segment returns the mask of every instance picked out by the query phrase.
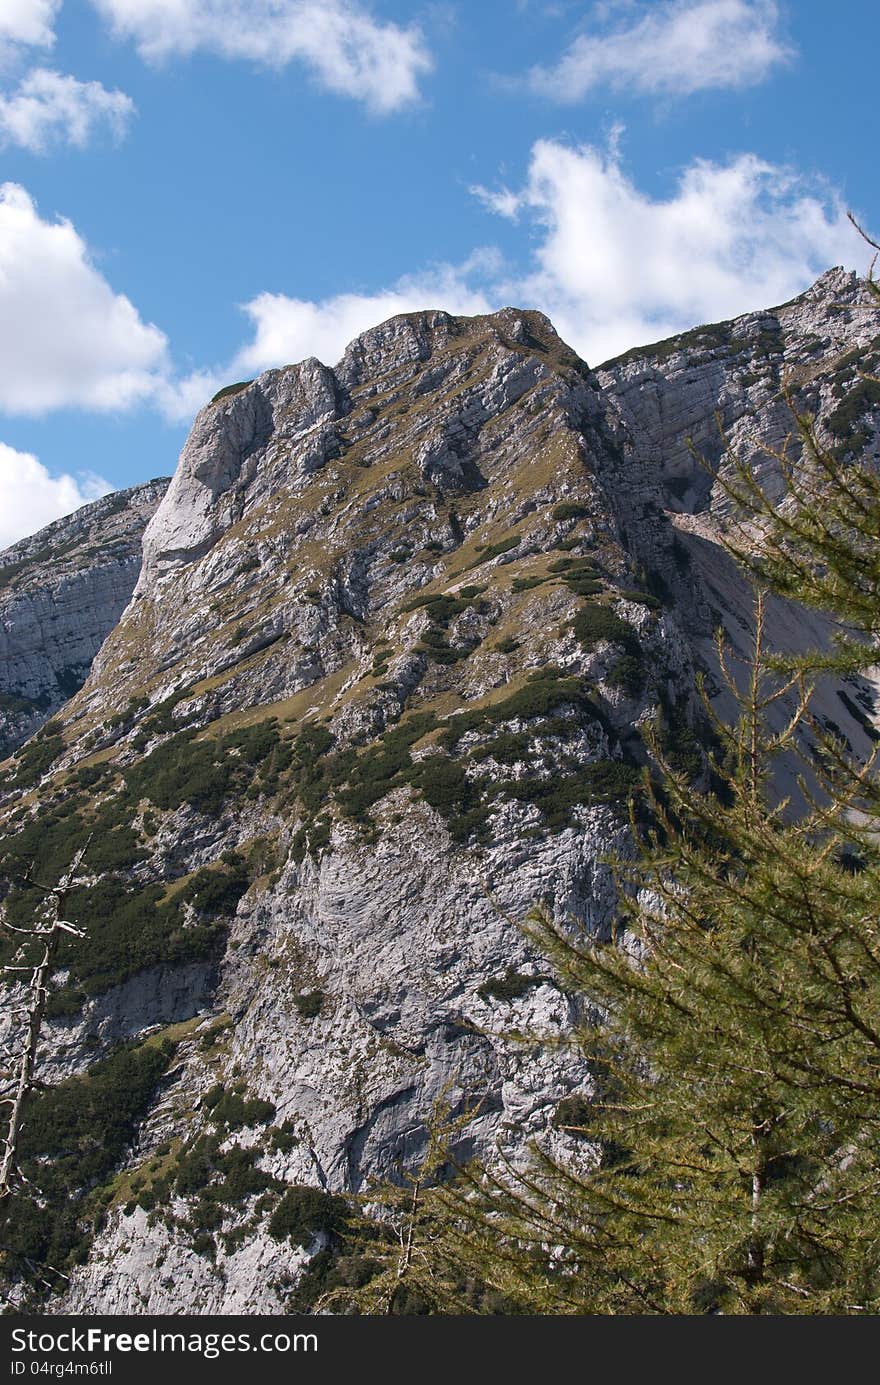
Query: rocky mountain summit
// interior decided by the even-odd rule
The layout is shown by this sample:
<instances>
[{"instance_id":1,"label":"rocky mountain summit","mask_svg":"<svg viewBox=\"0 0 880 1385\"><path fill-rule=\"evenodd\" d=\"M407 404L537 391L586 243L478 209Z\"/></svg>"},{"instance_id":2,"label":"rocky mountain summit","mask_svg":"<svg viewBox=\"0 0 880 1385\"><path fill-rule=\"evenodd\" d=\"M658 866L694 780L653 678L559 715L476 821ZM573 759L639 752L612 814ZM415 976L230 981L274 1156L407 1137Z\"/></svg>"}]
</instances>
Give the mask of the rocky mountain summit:
<instances>
[{"instance_id":1,"label":"rocky mountain summit","mask_svg":"<svg viewBox=\"0 0 880 1385\"><path fill-rule=\"evenodd\" d=\"M741 649L749 633L749 591L718 542L730 506L712 474L725 465L716 414L733 446L767 476L791 423L781 388L786 380L842 458L877 449L880 402L859 373L878 359L876 325L857 279L834 270L791 305L678 337L589 370L540 313L511 310L466 320L431 311L395 318L356 339L334 370L312 359L224 390L198 415L172 481L144 531L141 571L82 688L3 766L0 848L10 922L26 923L39 899L21 866L50 881L87 841L84 871L66 906L89 935L62 943L40 1065L48 1089L35 1099L23 1158L44 1199L11 1198L1 1261L10 1299L52 1312L272 1312L310 1306L324 1281L338 1198L418 1162L435 1107L470 1113L457 1150L519 1154L527 1140L562 1143L559 1101L592 1093L590 1072L557 1041L578 1020L578 1009L530 949L517 923L536 902L572 928L608 934L618 908L607 854L631 851L626 802L650 756L646 731L653 726L667 757L703 784L710 731L694 689L697 669L713 672L711 631L720 621ZM823 689L818 711L861 753L874 738L872 689L856 681ZM789 649L827 637L819 618L777 601L772 628Z\"/></svg>"},{"instance_id":2,"label":"rocky mountain summit","mask_svg":"<svg viewBox=\"0 0 880 1385\"><path fill-rule=\"evenodd\" d=\"M0 553L0 756L14 750L82 686L97 651L127 605L140 570L142 533L168 487L164 478L104 497Z\"/></svg>"}]
</instances>

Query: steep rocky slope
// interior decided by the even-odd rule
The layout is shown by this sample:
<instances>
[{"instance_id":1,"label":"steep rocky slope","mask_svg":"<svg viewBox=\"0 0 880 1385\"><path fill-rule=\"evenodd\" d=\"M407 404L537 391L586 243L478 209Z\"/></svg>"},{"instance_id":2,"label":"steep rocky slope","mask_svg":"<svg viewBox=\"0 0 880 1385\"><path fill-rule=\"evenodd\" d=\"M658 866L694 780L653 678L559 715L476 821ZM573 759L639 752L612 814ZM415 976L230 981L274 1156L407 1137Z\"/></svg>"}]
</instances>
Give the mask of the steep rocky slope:
<instances>
[{"instance_id":1,"label":"steep rocky slope","mask_svg":"<svg viewBox=\"0 0 880 1385\"><path fill-rule=\"evenodd\" d=\"M722 571L717 529L723 509L697 475L683 484L682 432L736 394L729 427L754 428L780 380L772 352L742 382L754 319L728 325L721 355L693 363L693 342L664 344L591 373L539 313L508 311L467 320L432 311L394 319L357 339L334 371L311 359L230 389L199 414L170 488L145 532L143 565L131 602L99 652L83 689L5 765L2 869L33 860L38 878L54 877L88 835L87 872L66 905L90 936L63 944L42 1068L50 1089L35 1101L24 1164L48 1192L49 1210L18 1198L4 1240L11 1296L42 1295L46 1311L271 1312L307 1300L318 1279L301 1268L339 1216L335 1197L418 1159L434 1103L471 1112L461 1151L565 1140L553 1117L563 1095L591 1092L589 1073L555 1041L578 1017L515 922L538 900L574 929L609 930L616 906L606 853L630 850L624 802L648 756L643 733L661 708L666 754L701 780L706 730L694 692L695 667L710 660L708 633L720 616L742 641L748 622L747 593ZM775 315L787 332L829 336L814 387L827 418L860 384L841 375L843 346L873 349L857 320L858 284L828 275L806 298ZM860 752L871 742L869 689L826 689L830 716ZM823 631L780 602L774 617L780 635L808 642ZM5 899L11 921L26 922L38 896L20 880ZM510 1042L512 1028L547 1036L543 1045Z\"/></svg>"},{"instance_id":2,"label":"steep rocky slope","mask_svg":"<svg viewBox=\"0 0 880 1385\"><path fill-rule=\"evenodd\" d=\"M838 268L827 271L807 292L785 305L714 324L629 352L599 367L596 374L621 429L623 470L611 463L605 487L609 505L632 556L657 570L679 598L677 612L687 628L694 657L717 691L717 712L732 716L732 701L723 693L712 633L720 625L734 654L746 659L750 645L752 592L720 544L733 510L722 480L731 478L734 461L745 462L770 496L781 496L780 457L796 469L801 464L802 444L793 423L792 408L814 419L816 438L845 466L853 459L880 461L880 384L867 377L880 372L880 323L875 304L856 275ZM841 732L861 754L874 722L874 690L855 679L848 687L829 683L818 688L813 708L829 730ZM826 643L835 633L821 616L774 601L768 610L768 637L779 648L800 652Z\"/></svg>"},{"instance_id":3,"label":"steep rocky slope","mask_svg":"<svg viewBox=\"0 0 880 1385\"><path fill-rule=\"evenodd\" d=\"M10 753L55 712L84 682L95 654L127 605L140 570L142 534L168 486L165 478L102 498L0 553L0 756Z\"/></svg>"}]
</instances>

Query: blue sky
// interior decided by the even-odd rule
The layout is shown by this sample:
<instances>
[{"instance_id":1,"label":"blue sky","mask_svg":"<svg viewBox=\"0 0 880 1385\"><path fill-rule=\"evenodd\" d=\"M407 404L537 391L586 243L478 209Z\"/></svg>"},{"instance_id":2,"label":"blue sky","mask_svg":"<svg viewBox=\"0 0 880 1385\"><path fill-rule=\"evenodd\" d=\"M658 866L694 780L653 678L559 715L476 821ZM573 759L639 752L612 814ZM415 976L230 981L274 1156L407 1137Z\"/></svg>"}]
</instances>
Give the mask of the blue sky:
<instances>
[{"instance_id":1,"label":"blue sky","mask_svg":"<svg viewBox=\"0 0 880 1385\"><path fill-rule=\"evenodd\" d=\"M332 365L352 335L396 312L432 305L467 314L510 304L541 308L590 363L689 326L785 300L837 262L865 272L870 257L845 218L850 208L876 237L880 224L876 152L868 139L876 80L880 8L867 0L609 0L505 0L412 4L359 0L0 0L0 546L100 493L172 471L193 414L221 385L312 354Z\"/></svg>"}]
</instances>

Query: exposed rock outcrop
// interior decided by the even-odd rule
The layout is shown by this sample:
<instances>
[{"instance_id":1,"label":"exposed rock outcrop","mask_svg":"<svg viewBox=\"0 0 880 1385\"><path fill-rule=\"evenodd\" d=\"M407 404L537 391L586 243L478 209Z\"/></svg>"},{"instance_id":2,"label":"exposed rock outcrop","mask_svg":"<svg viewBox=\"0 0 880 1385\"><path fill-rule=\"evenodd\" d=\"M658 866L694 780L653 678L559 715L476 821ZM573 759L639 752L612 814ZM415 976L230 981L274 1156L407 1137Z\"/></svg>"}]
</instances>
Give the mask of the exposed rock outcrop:
<instances>
[{"instance_id":1,"label":"exposed rock outcrop","mask_svg":"<svg viewBox=\"0 0 880 1385\"><path fill-rule=\"evenodd\" d=\"M0 553L0 756L5 755L35 732L84 682L96 652L127 606L140 570L142 534L166 490L169 481L160 479L104 497Z\"/></svg>"}]
</instances>

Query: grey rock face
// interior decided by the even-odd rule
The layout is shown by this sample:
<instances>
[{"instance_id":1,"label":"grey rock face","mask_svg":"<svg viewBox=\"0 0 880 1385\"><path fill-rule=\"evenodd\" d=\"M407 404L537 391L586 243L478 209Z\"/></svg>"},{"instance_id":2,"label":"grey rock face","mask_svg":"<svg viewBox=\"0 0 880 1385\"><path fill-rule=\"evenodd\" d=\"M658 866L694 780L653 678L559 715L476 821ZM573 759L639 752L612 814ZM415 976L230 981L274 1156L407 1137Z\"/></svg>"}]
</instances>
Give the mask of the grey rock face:
<instances>
[{"instance_id":1,"label":"grey rock face","mask_svg":"<svg viewBox=\"0 0 880 1385\"><path fill-rule=\"evenodd\" d=\"M97 651L128 603L140 569L142 533L169 484L164 478L102 498L0 553L0 759L21 743L82 686Z\"/></svg>"},{"instance_id":2,"label":"grey rock face","mask_svg":"<svg viewBox=\"0 0 880 1385\"><path fill-rule=\"evenodd\" d=\"M822 276L805 294L780 307L702 328L651 346L636 348L598 368L597 374L619 420L621 444L627 476L636 475L637 486L622 488L613 475L608 489L635 547L652 548L651 532L643 535L645 503L674 514L698 514L721 519L730 512L730 501L716 476L729 474L731 457L745 461L772 496L780 465L773 454L783 449L796 466L802 451L785 390L798 410L814 416L821 442L840 449L841 457L868 449L868 455L878 456L876 412L866 411L864 434L840 417L842 400L858 385L857 370L870 369L878 351L877 319L868 293L856 275L835 268Z\"/></svg>"},{"instance_id":3,"label":"grey rock face","mask_svg":"<svg viewBox=\"0 0 880 1385\"><path fill-rule=\"evenodd\" d=\"M718 549L723 497L689 458L688 434L709 446L716 408L740 446L778 445L786 422L774 399L783 370L809 365L801 388L816 395L829 436L850 365L872 349L856 281L835 271L796 303L613 361L593 375L539 314L512 311L466 320L431 311L393 319L354 341L334 371L313 360L265 375L201 410L171 486L145 531L143 565L130 602L62 716L65 746L41 776L39 807L16 780L4 805L38 825L41 812L84 813L63 774L91 775L91 810L132 829L138 850L115 873L121 895L154 888L158 904L184 899L177 928L139 971L119 959L113 913L101 928L116 971L103 990L91 975L81 1013L53 1018L47 1036L49 1081L89 1067L122 1039L171 1039L177 1047L105 1200L106 1218L66 1289L43 1306L54 1312L281 1312L321 1236L304 1248L270 1234L271 1211L284 1185L357 1192L419 1159L437 1103L468 1114L458 1151L521 1157L526 1141L565 1142L552 1120L561 1096L593 1090L586 1065L556 1042L580 1017L517 924L536 903L576 934L608 935L618 908L608 856L632 851L621 801L647 751L640 734L661 703L681 729L697 729L694 670L712 671L710 632L719 617L742 647L749 637L749 595ZM207 1242L195 1235L196 1195L174 1172L211 1131L218 1087L272 1104L224 1130L218 1154L249 1152L274 1191L226 1205ZM227 927L217 956L181 959L180 949L205 922L197 890L246 866L246 879L231 903L212 906ZM859 751L867 746L868 689L825 689L823 707ZM779 642L823 639L822 623L781 602L771 618ZM596 608L624 623L613 638L588 633ZM876 422L869 416L858 446L874 446ZM61 990L79 985L75 953Z\"/></svg>"}]
</instances>

